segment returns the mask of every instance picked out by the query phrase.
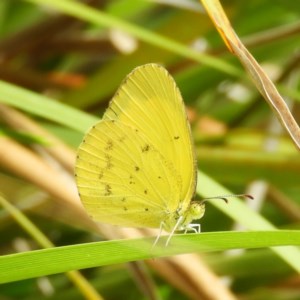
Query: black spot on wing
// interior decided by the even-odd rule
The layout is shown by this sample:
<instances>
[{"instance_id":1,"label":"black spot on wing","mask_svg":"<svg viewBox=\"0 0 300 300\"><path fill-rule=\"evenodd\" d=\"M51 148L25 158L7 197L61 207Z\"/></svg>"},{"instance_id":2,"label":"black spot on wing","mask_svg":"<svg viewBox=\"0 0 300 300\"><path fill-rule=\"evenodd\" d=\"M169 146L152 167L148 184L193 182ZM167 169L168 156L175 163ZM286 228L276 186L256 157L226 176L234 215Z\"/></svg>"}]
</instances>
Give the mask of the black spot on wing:
<instances>
[{"instance_id":1,"label":"black spot on wing","mask_svg":"<svg viewBox=\"0 0 300 300\"><path fill-rule=\"evenodd\" d=\"M151 149L150 148L149 144L145 144L142 148L142 152L147 152Z\"/></svg>"},{"instance_id":2,"label":"black spot on wing","mask_svg":"<svg viewBox=\"0 0 300 300\"><path fill-rule=\"evenodd\" d=\"M104 184L104 188L105 192L104 191L104 196L110 196L112 193L112 189L110 185L108 184Z\"/></svg>"},{"instance_id":3,"label":"black spot on wing","mask_svg":"<svg viewBox=\"0 0 300 300\"><path fill-rule=\"evenodd\" d=\"M106 165L105 168L109 170L110 168L111 170L113 166L112 161L112 156L106 153L105 156Z\"/></svg>"},{"instance_id":4,"label":"black spot on wing","mask_svg":"<svg viewBox=\"0 0 300 300\"><path fill-rule=\"evenodd\" d=\"M104 174L103 170L101 170L98 176L99 179L102 179L104 175Z\"/></svg>"},{"instance_id":5,"label":"black spot on wing","mask_svg":"<svg viewBox=\"0 0 300 300\"><path fill-rule=\"evenodd\" d=\"M108 139L106 143L106 145L104 149L106 151L111 151L113 148L113 141L110 139Z\"/></svg>"},{"instance_id":6,"label":"black spot on wing","mask_svg":"<svg viewBox=\"0 0 300 300\"><path fill-rule=\"evenodd\" d=\"M123 143L126 138L126 137L127 136L123 135L119 137L118 140L120 143Z\"/></svg>"}]
</instances>

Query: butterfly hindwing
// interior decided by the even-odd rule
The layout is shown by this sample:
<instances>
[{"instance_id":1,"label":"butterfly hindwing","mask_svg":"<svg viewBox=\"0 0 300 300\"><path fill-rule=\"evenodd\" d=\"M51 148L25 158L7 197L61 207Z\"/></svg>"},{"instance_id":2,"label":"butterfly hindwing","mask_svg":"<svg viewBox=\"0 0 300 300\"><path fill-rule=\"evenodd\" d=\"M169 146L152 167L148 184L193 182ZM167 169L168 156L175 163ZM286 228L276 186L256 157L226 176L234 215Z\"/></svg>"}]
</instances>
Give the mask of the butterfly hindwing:
<instances>
[{"instance_id":1,"label":"butterfly hindwing","mask_svg":"<svg viewBox=\"0 0 300 300\"><path fill-rule=\"evenodd\" d=\"M94 126L84 140L79 149L76 170L77 183L84 206L93 219L115 225L141 227L159 227L161 222L167 219L170 214L175 212L177 207L174 203L178 203L182 185L181 180L171 162L164 158L156 148L148 141L146 136L137 129L117 121L101 121Z\"/></svg>"}]
</instances>

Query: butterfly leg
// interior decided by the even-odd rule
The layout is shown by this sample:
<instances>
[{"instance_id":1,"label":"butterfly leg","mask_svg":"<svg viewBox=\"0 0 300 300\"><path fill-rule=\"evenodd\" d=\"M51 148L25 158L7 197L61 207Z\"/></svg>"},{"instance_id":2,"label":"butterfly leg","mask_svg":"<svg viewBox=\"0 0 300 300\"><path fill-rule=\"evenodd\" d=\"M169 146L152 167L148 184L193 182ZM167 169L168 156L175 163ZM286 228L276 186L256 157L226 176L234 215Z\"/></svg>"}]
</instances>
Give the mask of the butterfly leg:
<instances>
[{"instance_id":1,"label":"butterfly leg","mask_svg":"<svg viewBox=\"0 0 300 300\"><path fill-rule=\"evenodd\" d=\"M185 229L184 234L188 233L186 232L188 231L192 231L196 233L200 233L201 231L201 224L189 224Z\"/></svg>"},{"instance_id":2,"label":"butterfly leg","mask_svg":"<svg viewBox=\"0 0 300 300\"><path fill-rule=\"evenodd\" d=\"M168 246L169 243L171 238L174 234L175 232L178 228L183 219L183 218L184 217L180 216L177 221L168 238L166 242L165 246Z\"/></svg>"},{"instance_id":3,"label":"butterfly leg","mask_svg":"<svg viewBox=\"0 0 300 300\"><path fill-rule=\"evenodd\" d=\"M159 232L151 248L152 249L155 247L162 233L163 227L164 227L164 223L163 221L160 223Z\"/></svg>"},{"instance_id":4,"label":"butterfly leg","mask_svg":"<svg viewBox=\"0 0 300 300\"><path fill-rule=\"evenodd\" d=\"M201 224L190 224L190 229L196 233L200 233L201 231Z\"/></svg>"}]
</instances>

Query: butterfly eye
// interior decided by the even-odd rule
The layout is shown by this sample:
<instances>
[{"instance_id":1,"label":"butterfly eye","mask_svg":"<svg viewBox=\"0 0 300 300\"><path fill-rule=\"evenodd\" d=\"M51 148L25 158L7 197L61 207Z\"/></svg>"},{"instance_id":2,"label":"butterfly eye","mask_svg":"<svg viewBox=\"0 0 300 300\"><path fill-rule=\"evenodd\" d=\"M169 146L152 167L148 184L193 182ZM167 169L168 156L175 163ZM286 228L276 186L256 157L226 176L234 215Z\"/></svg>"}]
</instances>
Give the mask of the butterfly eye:
<instances>
[{"instance_id":1,"label":"butterfly eye","mask_svg":"<svg viewBox=\"0 0 300 300\"><path fill-rule=\"evenodd\" d=\"M203 215L205 211L205 204L202 202L200 202L192 201L189 209L189 213L193 216L193 219L200 219Z\"/></svg>"}]
</instances>

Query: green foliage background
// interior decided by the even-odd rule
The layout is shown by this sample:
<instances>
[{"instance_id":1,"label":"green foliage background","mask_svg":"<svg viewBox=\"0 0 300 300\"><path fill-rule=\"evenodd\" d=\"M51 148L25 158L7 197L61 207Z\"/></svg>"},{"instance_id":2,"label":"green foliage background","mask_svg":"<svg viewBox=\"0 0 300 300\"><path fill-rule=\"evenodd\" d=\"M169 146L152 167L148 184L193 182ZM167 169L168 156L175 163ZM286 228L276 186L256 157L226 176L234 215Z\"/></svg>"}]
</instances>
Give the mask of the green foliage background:
<instances>
[{"instance_id":1,"label":"green foliage background","mask_svg":"<svg viewBox=\"0 0 300 300\"><path fill-rule=\"evenodd\" d=\"M78 146L85 131L100 117L123 78L136 66L151 62L161 63L173 74L187 104L196 146L199 170L198 195L203 197L230 192L239 193L250 192L256 196L251 208L233 198L227 206L218 201L208 204L206 214L201 223L204 237L189 235L182 237L182 241L191 243L178 248L157 250L156 257L192 252L207 252L202 257L213 273L230 278L230 289L235 296L242 299L300 299L299 278L299 248L266 248L277 245L299 245L300 195L300 159L297 151L258 92L239 63L226 49L216 30L198 2L194 1L180 1L166 4L161 1L127 0L103 1L29 0L1 0L0 5L0 104L16 109L74 149ZM148 253L139 241L108 242L97 244L91 253L106 253L93 265L91 261L79 262L88 250L84 246L71 248L73 261L63 248L40 250L45 259L44 264L34 266L36 252L29 251L25 256L6 256L10 254L52 246L37 239L38 234L17 214L12 218L13 208L0 209L0 273L9 275L8 283L0 285L0 299L83 299L79 287L71 284L66 275L59 272L99 265L82 273L105 299L136 299L148 299L124 263L129 261L151 258L154 254ZM221 1L234 28L252 54L271 77L292 108L294 116L299 119L299 21L300 9L297 1L272 0L232 1ZM106 239L87 228L64 207L54 202L24 176L8 168L0 156L0 193L34 223L56 246L73 245ZM13 128L0 112L1 139L10 138L23 147L34 149L38 146L47 148L51 146L47 136ZM189 295L149 268L155 282L154 293L163 299L189 299ZM255 232L255 237L227 232L220 236L214 231L232 231L238 223L249 229L258 230L288 229L274 236L272 232ZM60 273L41 279L26 279L26 268L18 273L17 263L35 267L36 276ZM235 248L249 248L233 256L222 250ZM124 41L119 35L135 47L128 53L123 52ZM50 290L39 287L42 280L46 280ZM133 256L126 250L138 247ZM209 245L211 251L198 245ZM229 189L224 190L217 182ZM54 258L63 255L61 260Z\"/></svg>"}]
</instances>

